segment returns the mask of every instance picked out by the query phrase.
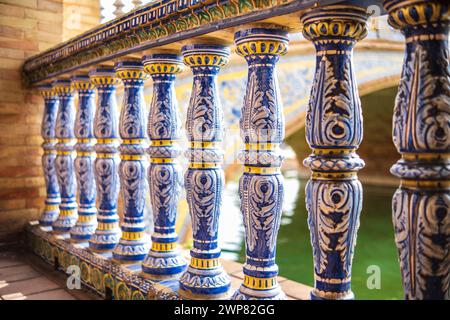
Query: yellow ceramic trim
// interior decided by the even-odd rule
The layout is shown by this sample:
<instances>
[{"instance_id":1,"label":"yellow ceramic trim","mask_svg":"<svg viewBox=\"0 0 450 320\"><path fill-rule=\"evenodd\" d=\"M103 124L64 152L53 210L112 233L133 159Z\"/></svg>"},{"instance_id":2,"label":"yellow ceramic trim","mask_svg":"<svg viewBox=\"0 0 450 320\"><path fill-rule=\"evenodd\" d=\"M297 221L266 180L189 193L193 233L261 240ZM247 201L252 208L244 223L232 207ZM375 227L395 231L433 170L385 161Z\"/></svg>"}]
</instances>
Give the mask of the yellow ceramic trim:
<instances>
[{"instance_id":1,"label":"yellow ceramic trim","mask_svg":"<svg viewBox=\"0 0 450 320\"><path fill-rule=\"evenodd\" d=\"M176 242L168 243L164 243L152 242L152 250L155 251L171 251L177 248L177 244Z\"/></svg>"},{"instance_id":2,"label":"yellow ceramic trim","mask_svg":"<svg viewBox=\"0 0 450 320\"><path fill-rule=\"evenodd\" d=\"M143 231L141 232L123 232L122 235L122 239L129 240L136 240L140 239L144 236L144 232Z\"/></svg>"},{"instance_id":3,"label":"yellow ceramic trim","mask_svg":"<svg viewBox=\"0 0 450 320\"><path fill-rule=\"evenodd\" d=\"M60 213L58 213L62 216L68 216L75 215L77 211L76 209L72 209L70 210L60 210Z\"/></svg>"},{"instance_id":4,"label":"yellow ceramic trim","mask_svg":"<svg viewBox=\"0 0 450 320\"><path fill-rule=\"evenodd\" d=\"M52 205L46 204L45 207L44 211L54 211L59 209L59 205Z\"/></svg>"},{"instance_id":5,"label":"yellow ceramic trim","mask_svg":"<svg viewBox=\"0 0 450 320\"><path fill-rule=\"evenodd\" d=\"M449 160L450 158L450 153L402 153L402 158L406 160L412 161L417 160Z\"/></svg>"},{"instance_id":6,"label":"yellow ceramic trim","mask_svg":"<svg viewBox=\"0 0 450 320\"><path fill-rule=\"evenodd\" d=\"M219 142L205 142L195 141L191 141L190 144L190 148L196 148L207 149L211 149L215 148L219 146Z\"/></svg>"},{"instance_id":7,"label":"yellow ceramic trim","mask_svg":"<svg viewBox=\"0 0 450 320\"><path fill-rule=\"evenodd\" d=\"M347 149L341 148L323 149L317 149L317 148L312 150L314 155L348 155L354 153L355 153L356 149Z\"/></svg>"},{"instance_id":8,"label":"yellow ceramic trim","mask_svg":"<svg viewBox=\"0 0 450 320\"><path fill-rule=\"evenodd\" d=\"M318 172L314 171L313 173L312 171L312 179L321 180L331 180L329 179L338 180L344 180L353 179L357 177L357 172Z\"/></svg>"},{"instance_id":9,"label":"yellow ceramic trim","mask_svg":"<svg viewBox=\"0 0 450 320\"><path fill-rule=\"evenodd\" d=\"M408 180L402 179L401 182L401 187L404 187L414 189L425 189L429 188L434 189L446 189L450 188L450 181L446 180L437 181L429 180Z\"/></svg>"},{"instance_id":10,"label":"yellow ceramic trim","mask_svg":"<svg viewBox=\"0 0 450 320\"><path fill-rule=\"evenodd\" d=\"M119 225L118 222L109 223L105 223L99 222L98 225L97 229L100 230L112 230L116 228L118 228Z\"/></svg>"},{"instance_id":11,"label":"yellow ceramic trim","mask_svg":"<svg viewBox=\"0 0 450 320\"><path fill-rule=\"evenodd\" d=\"M119 139L115 138L109 138L103 139L99 138L101 139L97 139L97 144L106 144L113 143L117 141L119 141Z\"/></svg>"},{"instance_id":12,"label":"yellow ceramic trim","mask_svg":"<svg viewBox=\"0 0 450 320\"><path fill-rule=\"evenodd\" d=\"M150 161L152 163L162 164L167 163L173 163L177 160L174 158L151 158Z\"/></svg>"},{"instance_id":13,"label":"yellow ceramic trim","mask_svg":"<svg viewBox=\"0 0 450 320\"><path fill-rule=\"evenodd\" d=\"M267 175L280 173L280 168L278 167L260 167L248 166L244 166L244 172L246 173L259 174L263 175L267 174Z\"/></svg>"},{"instance_id":14,"label":"yellow ceramic trim","mask_svg":"<svg viewBox=\"0 0 450 320\"><path fill-rule=\"evenodd\" d=\"M77 151L77 156L80 157L92 157L96 155L96 153L94 152L87 152Z\"/></svg>"},{"instance_id":15,"label":"yellow ceramic trim","mask_svg":"<svg viewBox=\"0 0 450 320\"><path fill-rule=\"evenodd\" d=\"M246 143L245 146L245 150L259 150L257 151L264 150L274 150L278 148L280 144L278 143Z\"/></svg>"},{"instance_id":16,"label":"yellow ceramic trim","mask_svg":"<svg viewBox=\"0 0 450 320\"><path fill-rule=\"evenodd\" d=\"M210 259L200 259L202 258L191 257L190 266L199 269L207 269L214 268L219 266L219 260L218 258Z\"/></svg>"},{"instance_id":17,"label":"yellow ceramic trim","mask_svg":"<svg viewBox=\"0 0 450 320\"><path fill-rule=\"evenodd\" d=\"M266 278L259 278L246 275L244 275L244 285L249 288L254 289L268 289L276 287L278 285L277 278L278 277Z\"/></svg>"},{"instance_id":18,"label":"yellow ceramic trim","mask_svg":"<svg viewBox=\"0 0 450 320\"><path fill-rule=\"evenodd\" d=\"M204 168L219 168L221 167L219 163L198 163L192 162L190 163L189 164L189 168L195 169Z\"/></svg>"},{"instance_id":19,"label":"yellow ceramic trim","mask_svg":"<svg viewBox=\"0 0 450 320\"><path fill-rule=\"evenodd\" d=\"M151 140L151 145L154 146L171 146L175 144L176 142L176 140Z\"/></svg>"},{"instance_id":20,"label":"yellow ceramic trim","mask_svg":"<svg viewBox=\"0 0 450 320\"><path fill-rule=\"evenodd\" d=\"M73 155L77 152L73 151L62 151L58 150L57 153L57 155Z\"/></svg>"},{"instance_id":21,"label":"yellow ceramic trim","mask_svg":"<svg viewBox=\"0 0 450 320\"><path fill-rule=\"evenodd\" d=\"M120 155L121 160L142 160L146 159L146 155Z\"/></svg>"},{"instance_id":22,"label":"yellow ceramic trim","mask_svg":"<svg viewBox=\"0 0 450 320\"><path fill-rule=\"evenodd\" d=\"M129 144L137 144L144 143L148 140L144 139L123 139L122 142L122 144L128 145Z\"/></svg>"},{"instance_id":23,"label":"yellow ceramic trim","mask_svg":"<svg viewBox=\"0 0 450 320\"><path fill-rule=\"evenodd\" d=\"M97 153L97 158L102 159L110 159L115 158L117 154L115 153Z\"/></svg>"}]
</instances>

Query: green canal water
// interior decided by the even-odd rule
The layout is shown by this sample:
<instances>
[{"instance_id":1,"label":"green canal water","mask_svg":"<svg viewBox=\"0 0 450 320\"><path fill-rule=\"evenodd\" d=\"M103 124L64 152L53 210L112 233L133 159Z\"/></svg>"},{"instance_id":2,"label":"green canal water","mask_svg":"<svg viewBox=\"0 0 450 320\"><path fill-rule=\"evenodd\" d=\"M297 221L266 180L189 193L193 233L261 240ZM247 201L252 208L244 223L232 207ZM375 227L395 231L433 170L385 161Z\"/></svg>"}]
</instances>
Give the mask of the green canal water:
<instances>
[{"instance_id":1,"label":"green canal water","mask_svg":"<svg viewBox=\"0 0 450 320\"><path fill-rule=\"evenodd\" d=\"M396 188L386 187L364 186L363 208L360 219L360 224L354 256L352 273L352 286L356 299L403 299L400 273L391 219L391 200ZM307 212L305 206L305 194L304 189L306 182L295 178L285 178L285 204L277 244L277 262L280 271L280 275L298 282L313 286L313 263L309 232L307 224ZM243 227L239 211L239 202L236 183L227 186L224 202L225 209L222 214L223 230L218 230L223 234L222 245L224 257L241 262L245 262L245 249ZM370 266L378 266L380 271L381 289L369 289L367 285L368 278L374 273L370 270Z\"/></svg>"}]
</instances>

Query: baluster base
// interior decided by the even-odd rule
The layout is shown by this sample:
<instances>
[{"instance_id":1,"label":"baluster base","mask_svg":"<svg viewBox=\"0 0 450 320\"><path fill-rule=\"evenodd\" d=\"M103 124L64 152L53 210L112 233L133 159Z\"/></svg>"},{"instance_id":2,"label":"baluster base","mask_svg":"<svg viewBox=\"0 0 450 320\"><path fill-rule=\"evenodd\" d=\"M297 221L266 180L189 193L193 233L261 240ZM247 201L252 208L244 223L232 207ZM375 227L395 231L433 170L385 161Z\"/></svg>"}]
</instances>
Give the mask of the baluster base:
<instances>
[{"instance_id":1,"label":"baluster base","mask_svg":"<svg viewBox=\"0 0 450 320\"><path fill-rule=\"evenodd\" d=\"M148 254L143 262L142 267L143 272L142 275L147 278L157 280L178 278L185 270L187 266L187 263L178 247L174 250L168 251L160 251L150 250Z\"/></svg>"},{"instance_id":2,"label":"baluster base","mask_svg":"<svg viewBox=\"0 0 450 320\"><path fill-rule=\"evenodd\" d=\"M122 238L114 249L112 255L113 253L113 260L119 263L136 263L140 262L144 260L150 248L149 247L150 240L148 236L144 236L142 239L136 240L126 240Z\"/></svg>"},{"instance_id":3,"label":"baluster base","mask_svg":"<svg viewBox=\"0 0 450 320\"><path fill-rule=\"evenodd\" d=\"M337 293L333 293L327 292L327 293L319 291L315 289L311 291L310 296L311 300L354 300L355 297L353 292L351 291L346 292L342 293L342 292Z\"/></svg>"},{"instance_id":4,"label":"baluster base","mask_svg":"<svg viewBox=\"0 0 450 320\"><path fill-rule=\"evenodd\" d=\"M59 215L59 209L60 199L46 199L44 211L43 211L39 220L39 225L46 231L51 231L52 229L52 224L55 222Z\"/></svg>"},{"instance_id":5,"label":"baluster base","mask_svg":"<svg viewBox=\"0 0 450 320\"><path fill-rule=\"evenodd\" d=\"M76 224L70 231L71 241L76 242L84 242L88 241L95 232L97 226L96 215L96 210L94 206L90 208L80 208L78 211L79 217L78 215L78 220Z\"/></svg>"},{"instance_id":6,"label":"baluster base","mask_svg":"<svg viewBox=\"0 0 450 320\"><path fill-rule=\"evenodd\" d=\"M183 299L198 300L216 300L229 299L232 293L230 285L231 285L230 279L222 266L212 269L199 269L189 266L186 271L181 277L179 281L179 288L178 293Z\"/></svg>"},{"instance_id":7,"label":"baluster base","mask_svg":"<svg viewBox=\"0 0 450 320\"><path fill-rule=\"evenodd\" d=\"M76 223L78 218L77 210L76 206L75 208L71 208L61 207L60 205L60 213L58 217L52 225L52 230L54 234L69 234L69 233L71 229Z\"/></svg>"},{"instance_id":8,"label":"baluster base","mask_svg":"<svg viewBox=\"0 0 450 320\"><path fill-rule=\"evenodd\" d=\"M118 243L121 237L121 232L120 228L109 230L98 230L93 234L89 240L89 250L96 252L105 252L110 251L114 249Z\"/></svg>"},{"instance_id":9,"label":"baluster base","mask_svg":"<svg viewBox=\"0 0 450 320\"><path fill-rule=\"evenodd\" d=\"M257 290L249 288L242 284L239 289L234 293L231 299L234 300L285 300L286 296L279 286L272 288L269 290Z\"/></svg>"}]
</instances>

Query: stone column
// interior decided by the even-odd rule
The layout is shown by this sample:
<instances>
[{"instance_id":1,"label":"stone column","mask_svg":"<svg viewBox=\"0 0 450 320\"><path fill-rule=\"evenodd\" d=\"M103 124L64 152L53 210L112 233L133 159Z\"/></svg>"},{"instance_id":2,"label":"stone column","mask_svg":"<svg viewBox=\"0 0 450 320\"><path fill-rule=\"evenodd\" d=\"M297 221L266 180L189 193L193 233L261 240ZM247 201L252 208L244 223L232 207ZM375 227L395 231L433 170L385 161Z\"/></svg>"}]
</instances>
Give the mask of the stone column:
<instances>
[{"instance_id":1,"label":"stone column","mask_svg":"<svg viewBox=\"0 0 450 320\"><path fill-rule=\"evenodd\" d=\"M41 129L41 134L44 141L41 147L44 149L44 153L42 157L42 165L44 170L44 174L46 186L46 194L45 207L39 220L39 225L49 232L52 228L52 224L57 218L59 214L59 206L61 201L60 196L55 165L56 154L56 150L55 146L57 142L55 138L55 133L56 119L59 101L57 96L50 83L39 87L38 90L44 99L44 112Z\"/></svg>"},{"instance_id":2,"label":"stone column","mask_svg":"<svg viewBox=\"0 0 450 320\"><path fill-rule=\"evenodd\" d=\"M152 235L152 247L142 265L144 275L154 279L161 279L174 278L186 269L186 263L177 244L178 236L175 231L176 213L181 185L181 168L176 159L180 155L181 149L177 141L180 136L180 126L174 85L176 74L182 70L183 63L179 55L162 53L145 56L143 60L146 72L150 74L153 80L153 93L148 122L148 135L151 141L151 145L148 150L151 159L148 174L149 186L154 225L154 231Z\"/></svg>"},{"instance_id":3,"label":"stone column","mask_svg":"<svg viewBox=\"0 0 450 320\"><path fill-rule=\"evenodd\" d=\"M116 76L122 80L124 87L124 98L120 118L119 131L122 142L119 148L121 160L119 171L121 186L121 194L124 206L123 215L123 220L121 224L122 234L120 241L113 251L113 258L117 261L123 263L137 263L144 259L149 249L149 238L145 233L145 224L144 219L145 201L147 190L146 172L148 165L145 150L148 145L147 140L144 93L143 94L144 81L149 77L144 71L142 63L138 60L126 60L116 64Z\"/></svg>"},{"instance_id":4,"label":"stone column","mask_svg":"<svg viewBox=\"0 0 450 320\"><path fill-rule=\"evenodd\" d=\"M76 142L74 131L75 114L74 95L70 80L60 79L53 83L54 89L59 97L59 107L58 111L55 131L55 135L58 140L56 147L57 153L55 164L60 191L61 200L59 217L53 222L53 233L60 234L65 237L69 237L69 231L75 225L78 216L77 212L76 191L76 180L74 166L75 153L74 146Z\"/></svg>"},{"instance_id":5,"label":"stone column","mask_svg":"<svg viewBox=\"0 0 450 320\"><path fill-rule=\"evenodd\" d=\"M118 120L118 114L116 98L116 87L120 81L116 77L114 68L105 66L94 69L89 73L91 81L97 88L98 96L97 106L94 121L94 133L97 143L94 147L97 155L94 165L94 169L98 200L97 198L98 207L97 220L98 224L94 234L89 241L89 246L90 250L102 252L112 250L117 244L121 236L121 232L119 224L119 217L117 213L119 186L119 179L118 168L120 161L118 150L119 143Z\"/></svg>"},{"instance_id":6,"label":"stone column","mask_svg":"<svg viewBox=\"0 0 450 320\"><path fill-rule=\"evenodd\" d=\"M280 56L286 53L288 45L288 37L287 32L279 29L262 28L258 27L239 31L235 34L236 52L245 58L248 64L248 73L247 88L240 123L241 136L245 145L245 151L240 155L244 165L244 172L240 179L239 190L241 202L241 210L245 227L246 261L243 267L244 277L243 283L234 295L233 299L241 300L252 299L281 299L286 298L277 281L278 267L275 262L276 246L276 241L280 223L283 200L283 178L280 171L282 157L279 150L279 146L284 137L284 119L275 66Z\"/></svg>"},{"instance_id":7,"label":"stone column","mask_svg":"<svg viewBox=\"0 0 450 320\"><path fill-rule=\"evenodd\" d=\"M223 151L219 148L223 135L223 116L218 95L216 78L220 68L228 62L229 48L217 45L195 44L182 47L185 64L191 67L193 74L193 88L187 114L186 127L190 148L185 152L190 164L185 176L185 185L192 224L193 236L193 247L191 251L191 261L185 273L181 276L179 293L182 297L190 299L219 299L229 297L230 280L220 263L219 259L221 251L217 242L219 216L221 212L222 196L222 190L224 186L224 175L221 165L223 158Z\"/></svg>"},{"instance_id":8,"label":"stone column","mask_svg":"<svg viewBox=\"0 0 450 320\"><path fill-rule=\"evenodd\" d=\"M76 225L70 230L71 240L75 242L87 242L95 231L97 225L96 214L96 193L94 177L94 167L95 155L94 148L95 140L93 131L95 106L95 94L94 85L90 83L89 75L85 74L72 77L72 86L78 93L78 109L76 115L74 132L78 142L75 146L77 157L75 160L75 169L78 186L78 219Z\"/></svg>"},{"instance_id":9,"label":"stone column","mask_svg":"<svg viewBox=\"0 0 450 320\"><path fill-rule=\"evenodd\" d=\"M303 163L312 170L312 175L306 187L306 204L309 215L308 219L314 258L315 284L311 295L311 299L353 299L354 295L351 290L351 271L353 254L362 206L362 187L357 177L357 171L364 167L364 162L356 153L363 135L361 106L353 70L352 51L355 44L366 36L367 32L366 22L367 18L366 9L349 5L336 5L308 10L301 19L304 26L302 34L316 46L316 70L306 117L306 138L313 152Z\"/></svg>"},{"instance_id":10,"label":"stone column","mask_svg":"<svg viewBox=\"0 0 450 320\"><path fill-rule=\"evenodd\" d=\"M393 221L406 299L450 299L450 282L449 278L450 260L450 208L450 83L448 38L450 13L450 6L442 1L432 1L390 0L385 2L385 7L389 14L389 25L401 30L406 39L406 52L400 84L395 104L393 123L393 141L402 158L391 169L391 173L401 179L400 187L395 194L393 200Z\"/></svg>"}]
</instances>

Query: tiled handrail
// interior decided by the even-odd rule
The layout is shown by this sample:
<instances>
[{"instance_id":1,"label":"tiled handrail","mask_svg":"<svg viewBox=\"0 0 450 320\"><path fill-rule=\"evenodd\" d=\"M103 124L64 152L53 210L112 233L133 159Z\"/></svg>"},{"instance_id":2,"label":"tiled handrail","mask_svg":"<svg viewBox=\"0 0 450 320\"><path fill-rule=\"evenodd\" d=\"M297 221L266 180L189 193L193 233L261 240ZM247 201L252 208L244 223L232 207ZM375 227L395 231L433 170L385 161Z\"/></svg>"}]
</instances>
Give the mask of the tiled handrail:
<instances>
[{"instance_id":1,"label":"tiled handrail","mask_svg":"<svg viewBox=\"0 0 450 320\"><path fill-rule=\"evenodd\" d=\"M321 1L303 0L299 1L289 0L264 1L250 0L218 0L163 0L148 4L88 31L68 41L58 45L28 59L23 66L23 72L26 82L32 85L52 77L132 53L193 37L198 35L239 25L253 22L309 8L316 3L325 4L342 2L342 0L329 0Z\"/></svg>"}]
</instances>

